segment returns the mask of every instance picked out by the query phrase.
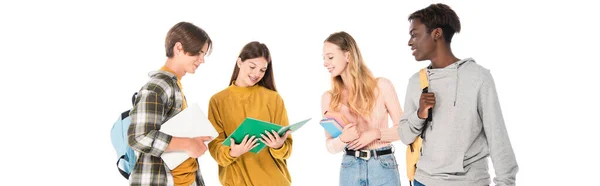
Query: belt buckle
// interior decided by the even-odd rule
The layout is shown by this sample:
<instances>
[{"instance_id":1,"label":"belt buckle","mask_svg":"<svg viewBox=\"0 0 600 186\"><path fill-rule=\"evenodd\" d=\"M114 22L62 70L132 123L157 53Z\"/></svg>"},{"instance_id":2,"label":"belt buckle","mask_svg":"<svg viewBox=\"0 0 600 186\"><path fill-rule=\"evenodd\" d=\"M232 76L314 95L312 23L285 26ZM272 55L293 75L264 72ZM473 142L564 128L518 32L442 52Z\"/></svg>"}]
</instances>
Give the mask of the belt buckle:
<instances>
[{"instance_id":1,"label":"belt buckle","mask_svg":"<svg viewBox=\"0 0 600 186\"><path fill-rule=\"evenodd\" d=\"M365 160L369 160L371 156L371 151L369 150L358 150L356 151L355 152L355 157L361 158ZM363 152L367 155L365 157L361 156Z\"/></svg>"}]
</instances>

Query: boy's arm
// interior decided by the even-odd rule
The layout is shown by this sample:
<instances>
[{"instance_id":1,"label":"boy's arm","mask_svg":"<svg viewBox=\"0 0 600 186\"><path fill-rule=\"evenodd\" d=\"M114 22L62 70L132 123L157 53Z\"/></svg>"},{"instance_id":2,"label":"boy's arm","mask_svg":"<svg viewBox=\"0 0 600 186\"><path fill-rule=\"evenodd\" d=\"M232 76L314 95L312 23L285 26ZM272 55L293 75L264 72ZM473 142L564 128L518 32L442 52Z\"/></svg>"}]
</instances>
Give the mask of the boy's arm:
<instances>
[{"instance_id":1,"label":"boy's arm","mask_svg":"<svg viewBox=\"0 0 600 186\"><path fill-rule=\"evenodd\" d=\"M484 131L486 136L496 177L494 179L494 183L499 186L511 185L515 185L516 175L518 171L518 166L516 160L503 118L495 85L492 75L489 72L485 74L484 81L481 87L478 98L478 112L481 119L482 117Z\"/></svg>"},{"instance_id":2,"label":"boy's arm","mask_svg":"<svg viewBox=\"0 0 600 186\"><path fill-rule=\"evenodd\" d=\"M420 94L419 88L418 84L416 84L409 80L406 91L405 100L404 114L401 116L399 124L399 132L401 141L405 144L409 145L413 143L418 135L421 134L421 131L424 125L425 120L418 117L418 107L419 107L418 103L420 96L414 94Z\"/></svg>"},{"instance_id":3,"label":"boy's arm","mask_svg":"<svg viewBox=\"0 0 600 186\"><path fill-rule=\"evenodd\" d=\"M131 148L137 151L159 157L164 153L172 139L172 136L159 131L164 118L163 113L167 111L164 110L165 99L167 96L160 95L164 92L161 90L145 90L140 91L140 97L138 102L134 107L131 114L131 123L128 129L128 143Z\"/></svg>"}]
</instances>

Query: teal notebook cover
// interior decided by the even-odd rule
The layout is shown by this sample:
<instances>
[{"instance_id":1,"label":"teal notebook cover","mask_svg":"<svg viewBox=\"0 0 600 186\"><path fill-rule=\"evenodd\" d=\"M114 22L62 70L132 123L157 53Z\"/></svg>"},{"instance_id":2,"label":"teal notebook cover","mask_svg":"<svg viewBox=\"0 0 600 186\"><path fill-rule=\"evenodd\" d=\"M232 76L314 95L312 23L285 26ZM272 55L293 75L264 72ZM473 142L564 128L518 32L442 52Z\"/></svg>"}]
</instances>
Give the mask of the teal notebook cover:
<instances>
[{"instance_id":1,"label":"teal notebook cover","mask_svg":"<svg viewBox=\"0 0 600 186\"><path fill-rule=\"evenodd\" d=\"M320 125L334 138L338 137L342 132L342 128L339 124L335 119L324 119L320 121Z\"/></svg>"},{"instance_id":2,"label":"teal notebook cover","mask_svg":"<svg viewBox=\"0 0 600 186\"><path fill-rule=\"evenodd\" d=\"M260 134L265 134L265 130L270 131L275 130L282 137L288 130L296 131L307 123L311 118L304 120L294 124L289 125L284 127L279 125L264 121L252 118L247 117L240 125L236 130L224 140L223 145L230 146L231 140L229 139L233 138L236 144L240 144L245 136L248 135L248 139L253 136L256 138L262 138ZM257 140L258 146L248 151L256 154L258 153L267 146L259 140Z\"/></svg>"}]
</instances>

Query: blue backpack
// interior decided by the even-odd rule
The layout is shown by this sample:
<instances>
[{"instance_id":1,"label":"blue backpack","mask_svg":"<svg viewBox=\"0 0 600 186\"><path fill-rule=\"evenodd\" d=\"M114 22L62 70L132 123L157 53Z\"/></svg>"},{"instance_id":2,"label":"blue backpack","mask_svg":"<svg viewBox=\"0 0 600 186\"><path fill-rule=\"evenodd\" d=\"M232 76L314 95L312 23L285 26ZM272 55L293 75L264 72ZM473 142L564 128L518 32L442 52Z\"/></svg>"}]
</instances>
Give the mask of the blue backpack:
<instances>
[{"instance_id":1,"label":"blue backpack","mask_svg":"<svg viewBox=\"0 0 600 186\"><path fill-rule=\"evenodd\" d=\"M128 145L128 129L131 122L131 118L129 116L132 109L122 112L118 119L113 125L111 132L111 138L112 144L117 154L118 159L116 164L119 171L122 176L128 179L130 174L134 167L136 162L136 156L133 149ZM135 101L137 92L132 96L132 104L135 105Z\"/></svg>"}]
</instances>

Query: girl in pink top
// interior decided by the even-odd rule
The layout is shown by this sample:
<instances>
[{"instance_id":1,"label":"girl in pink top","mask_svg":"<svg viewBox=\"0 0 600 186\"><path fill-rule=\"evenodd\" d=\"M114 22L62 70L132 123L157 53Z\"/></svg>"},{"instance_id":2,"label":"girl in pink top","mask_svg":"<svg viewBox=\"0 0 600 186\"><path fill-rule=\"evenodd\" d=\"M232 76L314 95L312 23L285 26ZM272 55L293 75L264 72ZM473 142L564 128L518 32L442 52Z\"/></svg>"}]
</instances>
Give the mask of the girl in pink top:
<instances>
[{"instance_id":1,"label":"girl in pink top","mask_svg":"<svg viewBox=\"0 0 600 186\"><path fill-rule=\"evenodd\" d=\"M323 51L324 65L332 76L332 89L322 94L322 113L329 112L341 113L348 121L341 134L336 139L326 132L326 145L329 152L335 154L343 151L342 167L340 173L340 185L346 186L357 185L391 185L396 186L400 185L398 166L391 143L400 139L398 131L398 125L402 110L394 87L388 79L382 78L375 78L365 64L359 49L353 37L344 31L331 34L324 42ZM394 123L390 126L388 122L388 114Z\"/></svg>"}]
</instances>

